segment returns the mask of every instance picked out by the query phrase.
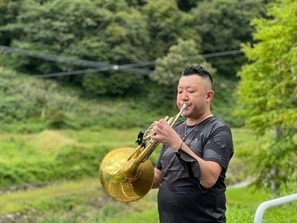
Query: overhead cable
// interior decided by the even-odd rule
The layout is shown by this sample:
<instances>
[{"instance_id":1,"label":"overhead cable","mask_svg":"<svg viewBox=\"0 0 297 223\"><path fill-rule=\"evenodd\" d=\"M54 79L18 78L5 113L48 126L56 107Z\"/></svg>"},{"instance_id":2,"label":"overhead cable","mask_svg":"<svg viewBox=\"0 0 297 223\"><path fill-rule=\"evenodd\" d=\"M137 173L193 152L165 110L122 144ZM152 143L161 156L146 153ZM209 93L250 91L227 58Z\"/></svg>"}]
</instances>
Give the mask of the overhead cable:
<instances>
[{"instance_id":1,"label":"overhead cable","mask_svg":"<svg viewBox=\"0 0 297 223\"><path fill-rule=\"evenodd\" d=\"M40 52L32 51L16 48L5 46L0 45L0 51L2 51L6 53L15 53L31 57L38 58L50 61L60 62L77 65L90 67L99 68L97 67L107 66L109 67L114 65L109 64L100 62L82 59L73 58L60 56L52 54L44 53ZM155 64L155 61L146 61L146 62L134 64L128 64L125 66L137 67L151 65Z\"/></svg>"},{"instance_id":2,"label":"overhead cable","mask_svg":"<svg viewBox=\"0 0 297 223\"><path fill-rule=\"evenodd\" d=\"M27 50L5 46L0 45L0 51L7 53L15 53L27 56L46 60L51 61L66 63L75 65L91 67L96 69L89 69L70 71L60 72L45 74L38 74L33 76L38 78L57 77L62 76L77 75L87 73L91 73L103 71L119 70L123 72L130 72L141 75L148 75L152 72L151 70L136 68L139 67L151 65L155 65L157 61L148 61L140 63L120 65L113 64L109 64L95 61L88 60L61 56L39 52ZM237 54L243 53L239 50L233 50L229 51L218 52L212 53L202 54L202 56L206 58L227 56Z\"/></svg>"}]
</instances>

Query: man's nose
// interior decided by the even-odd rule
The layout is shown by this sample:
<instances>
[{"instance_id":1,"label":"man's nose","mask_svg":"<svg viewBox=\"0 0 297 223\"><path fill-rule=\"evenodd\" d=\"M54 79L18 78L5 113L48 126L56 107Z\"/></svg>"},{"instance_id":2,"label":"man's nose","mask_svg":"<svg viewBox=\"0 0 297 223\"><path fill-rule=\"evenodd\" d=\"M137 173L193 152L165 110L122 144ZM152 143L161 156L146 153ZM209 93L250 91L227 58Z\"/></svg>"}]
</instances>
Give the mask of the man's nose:
<instances>
[{"instance_id":1,"label":"man's nose","mask_svg":"<svg viewBox=\"0 0 297 223\"><path fill-rule=\"evenodd\" d=\"M188 96L187 92L183 92L181 95L181 99L184 100L188 100Z\"/></svg>"}]
</instances>

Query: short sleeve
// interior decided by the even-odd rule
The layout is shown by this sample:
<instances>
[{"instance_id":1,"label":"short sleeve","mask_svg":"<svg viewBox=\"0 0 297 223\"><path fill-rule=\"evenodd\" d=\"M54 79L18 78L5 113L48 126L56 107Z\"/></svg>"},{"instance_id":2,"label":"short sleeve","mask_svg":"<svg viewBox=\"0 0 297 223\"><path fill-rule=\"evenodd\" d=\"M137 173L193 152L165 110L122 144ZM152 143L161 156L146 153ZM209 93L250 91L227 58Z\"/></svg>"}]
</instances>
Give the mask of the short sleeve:
<instances>
[{"instance_id":1,"label":"short sleeve","mask_svg":"<svg viewBox=\"0 0 297 223\"><path fill-rule=\"evenodd\" d=\"M204 160L213 161L219 163L226 171L230 160L233 155L233 144L231 130L226 126L220 126L216 128L215 128L211 136L205 145L203 153L203 158Z\"/></svg>"}]
</instances>

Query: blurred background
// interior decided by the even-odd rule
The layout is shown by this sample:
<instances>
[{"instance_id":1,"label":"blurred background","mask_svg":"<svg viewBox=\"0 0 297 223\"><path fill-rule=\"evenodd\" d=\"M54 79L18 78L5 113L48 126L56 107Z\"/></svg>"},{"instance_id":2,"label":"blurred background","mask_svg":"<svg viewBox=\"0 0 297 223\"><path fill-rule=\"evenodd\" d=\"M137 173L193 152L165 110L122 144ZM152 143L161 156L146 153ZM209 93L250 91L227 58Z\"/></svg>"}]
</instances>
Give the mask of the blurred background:
<instances>
[{"instance_id":1,"label":"blurred background","mask_svg":"<svg viewBox=\"0 0 297 223\"><path fill-rule=\"evenodd\" d=\"M189 64L200 64L213 75L215 96L212 106L213 113L227 122L232 129L235 147L235 155L231 161L227 178L228 222L252 222L258 205L266 200L296 193L297 168L297 45L297 3L292 0L119 0L0 0L0 187L0 222L36 223L87 223L92 222L109 223L121 221L127 223L158 222L155 190L150 191L143 199L129 203L121 203L109 197L102 188L98 176L98 166L105 155L111 150L126 146L135 147L138 132L149 127L153 121L178 113L175 103L176 87L181 71ZM292 203L266 211L264 222L294 222L296 218L297 204ZM156 162L160 150L158 149L150 156L152 163Z\"/></svg>"}]
</instances>

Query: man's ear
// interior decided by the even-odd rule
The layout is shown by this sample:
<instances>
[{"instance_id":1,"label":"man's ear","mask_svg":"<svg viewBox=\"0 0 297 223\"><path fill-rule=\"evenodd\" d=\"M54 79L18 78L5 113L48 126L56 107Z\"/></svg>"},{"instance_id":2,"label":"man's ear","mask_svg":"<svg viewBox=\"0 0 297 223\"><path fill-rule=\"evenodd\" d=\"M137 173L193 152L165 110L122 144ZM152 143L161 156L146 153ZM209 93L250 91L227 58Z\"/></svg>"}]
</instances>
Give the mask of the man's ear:
<instances>
[{"instance_id":1,"label":"man's ear","mask_svg":"<svg viewBox=\"0 0 297 223\"><path fill-rule=\"evenodd\" d=\"M214 95L214 91L212 90L208 90L207 95L207 100L210 101L213 99Z\"/></svg>"}]
</instances>

